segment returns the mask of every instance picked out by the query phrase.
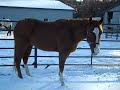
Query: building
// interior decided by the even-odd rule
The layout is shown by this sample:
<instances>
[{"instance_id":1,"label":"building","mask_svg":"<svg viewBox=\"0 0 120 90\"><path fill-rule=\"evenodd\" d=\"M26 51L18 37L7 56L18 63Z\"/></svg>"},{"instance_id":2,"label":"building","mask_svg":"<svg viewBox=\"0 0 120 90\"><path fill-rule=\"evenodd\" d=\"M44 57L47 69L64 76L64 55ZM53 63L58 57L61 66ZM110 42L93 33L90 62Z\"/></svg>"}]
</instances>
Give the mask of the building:
<instances>
[{"instance_id":1,"label":"building","mask_svg":"<svg viewBox=\"0 0 120 90\"><path fill-rule=\"evenodd\" d=\"M107 24L120 24L120 4L118 4L106 10L104 16L104 23Z\"/></svg>"},{"instance_id":2,"label":"building","mask_svg":"<svg viewBox=\"0 0 120 90\"><path fill-rule=\"evenodd\" d=\"M60 18L64 19L69 18L73 18L73 15L74 9L67 5L59 1L55 0L0 0L0 19L4 17L7 18L9 18L11 20L19 20L25 18L34 18L45 21L53 21L57 19L62 19Z\"/></svg>"},{"instance_id":3,"label":"building","mask_svg":"<svg viewBox=\"0 0 120 90\"><path fill-rule=\"evenodd\" d=\"M116 36L117 37L116 41L118 39L119 35L118 34L120 31L120 3L118 3L118 4L111 7L105 11L104 16L104 27L103 28L106 33L107 31L106 36L106 38L110 36L111 38L113 35L114 34L112 33L117 34L113 36Z\"/></svg>"}]
</instances>

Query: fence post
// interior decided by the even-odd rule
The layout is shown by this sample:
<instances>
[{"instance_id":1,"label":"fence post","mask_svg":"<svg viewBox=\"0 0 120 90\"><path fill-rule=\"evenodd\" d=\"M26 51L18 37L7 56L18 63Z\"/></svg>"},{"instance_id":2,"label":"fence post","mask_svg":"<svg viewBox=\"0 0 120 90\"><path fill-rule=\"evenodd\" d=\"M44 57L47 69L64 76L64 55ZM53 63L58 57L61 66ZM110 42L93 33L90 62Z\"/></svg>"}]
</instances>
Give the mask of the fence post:
<instances>
[{"instance_id":1,"label":"fence post","mask_svg":"<svg viewBox=\"0 0 120 90\"><path fill-rule=\"evenodd\" d=\"M34 68L37 68L37 48L35 48L35 50L34 54L35 58L33 59L35 59L34 64Z\"/></svg>"},{"instance_id":2,"label":"fence post","mask_svg":"<svg viewBox=\"0 0 120 90\"><path fill-rule=\"evenodd\" d=\"M119 36L118 32L117 30L116 39L117 41Z\"/></svg>"},{"instance_id":3,"label":"fence post","mask_svg":"<svg viewBox=\"0 0 120 90\"><path fill-rule=\"evenodd\" d=\"M92 64L93 55L91 51L91 53L91 66Z\"/></svg>"}]
</instances>

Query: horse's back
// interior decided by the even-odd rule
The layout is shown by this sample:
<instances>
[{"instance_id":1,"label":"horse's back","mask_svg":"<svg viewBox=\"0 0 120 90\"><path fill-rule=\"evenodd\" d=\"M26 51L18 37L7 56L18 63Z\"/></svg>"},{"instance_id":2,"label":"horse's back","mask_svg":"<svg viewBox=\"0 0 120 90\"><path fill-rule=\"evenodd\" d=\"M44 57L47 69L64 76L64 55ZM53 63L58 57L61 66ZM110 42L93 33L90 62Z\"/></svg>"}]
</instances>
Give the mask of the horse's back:
<instances>
[{"instance_id":1,"label":"horse's back","mask_svg":"<svg viewBox=\"0 0 120 90\"><path fill-rule=\"evenodd\" d=\"M38 38L42 36L46 36L44 37L49 36L47 37L52 36L53 36L55 32L55 27L54 23L50 22L52 23L48 22L44 22L36 19L27 18L29 19L24 19L19 21L16 25L14 29L14 34L18 36L20 35L24 36L28 35L28 37L37 36L38 36Z\"/></svg>"},{"instance_id":2,"label":"horse's back","mask_svg":"<svg viewBox=\"0 0 120 90\"><path fill-rule=\"evenodd\" d=\"M44 22L39 20L33 19L22 19L24 20L20 20L16 25L14 31L14 36L17 41L17 38L26 40L27 41L38 48L45 50L52 51L52 50L56 50L56 31L55 24L51 22Z\"/></svg>"}]
</instances>

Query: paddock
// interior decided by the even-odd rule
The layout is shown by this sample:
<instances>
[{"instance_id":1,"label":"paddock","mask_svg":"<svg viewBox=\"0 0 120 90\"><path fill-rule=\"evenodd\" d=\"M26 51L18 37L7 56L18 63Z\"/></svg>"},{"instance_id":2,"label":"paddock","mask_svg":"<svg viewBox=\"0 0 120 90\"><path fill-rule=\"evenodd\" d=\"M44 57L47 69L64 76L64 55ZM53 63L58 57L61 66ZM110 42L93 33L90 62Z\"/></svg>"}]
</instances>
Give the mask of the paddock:
<instances>
[{"instance_id":1,"label":"paddock","mask_svg":"<svg viewBox=\"0 0 120 90\"><path fill-rule=\"evenodd\" d=\"M0 83L2 87L0 87L0 90L50 90L102 90L111 90L116 89L114 90L119 90L120 86L120 59L119 61L120 55L120 39L116 40L116 37L109 38L105 38L105 33L103 33L103 35L101 43L101 50L98 56L93 57L92 64L91 66L91 62L90 55L91 55L88 44L84 41L80 42L77 50L73 53L70 56L67 60L65 67L65 73L64 73L66 85L64 87L60 86L58 74L58 54L54 52L48 52L39 50L35 50L34 47L30 56L29 65L32 76L33 77L28 77L25 73L23 68L21 69L24 75L23 81L19 79L11 66L13 66L13 58L14 54L13 50L14 44L13 32L12 35L7 37L6 34L7 33L4 29L4 31L0 31L0 79L1 77ZM38 64L37 68L35 69L33 65L30 65L35 61L33 60L37 60L37 64ZM45 70L46 65L52 65L46 69ZM6 86L7 83L7 88Z\"/></svg>"}]
</instances>

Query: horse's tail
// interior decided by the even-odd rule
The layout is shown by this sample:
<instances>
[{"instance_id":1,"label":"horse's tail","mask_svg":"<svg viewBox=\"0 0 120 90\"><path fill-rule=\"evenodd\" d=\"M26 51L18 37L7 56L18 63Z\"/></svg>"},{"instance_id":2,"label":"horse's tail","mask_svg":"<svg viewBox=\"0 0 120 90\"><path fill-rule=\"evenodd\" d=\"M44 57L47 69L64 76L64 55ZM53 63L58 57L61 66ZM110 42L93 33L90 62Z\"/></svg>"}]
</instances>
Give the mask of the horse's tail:
<instances>
[{"instance_id":1,"label":"horse's tail","mask_svg":"<svg viewBox=\"0 0 120 90\"><path fill-rule=\"evenodd\" d=\"M14 54L14 60L13 65L13 69L16 73L16 65L15 60L15 56Z\"/></svg>"}]
</instances>

